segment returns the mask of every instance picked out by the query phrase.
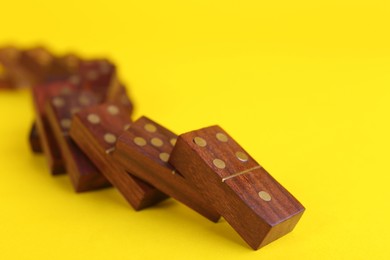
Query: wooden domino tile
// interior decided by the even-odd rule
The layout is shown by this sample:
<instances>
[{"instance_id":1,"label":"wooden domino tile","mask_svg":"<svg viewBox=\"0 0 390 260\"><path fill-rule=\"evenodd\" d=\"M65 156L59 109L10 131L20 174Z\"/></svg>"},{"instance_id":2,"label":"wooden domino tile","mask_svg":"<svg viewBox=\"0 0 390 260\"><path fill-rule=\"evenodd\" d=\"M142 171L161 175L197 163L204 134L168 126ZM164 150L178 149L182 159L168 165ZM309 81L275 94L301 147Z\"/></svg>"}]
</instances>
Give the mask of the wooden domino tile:
<instances>
[{"instance_id":1,"label":"wooden domino tile","mask_svg":"<svg viewBox=\"0 0 390 260\"><path fill-rule=\"evenodd\" d=\"M33 77L31 80L30 84L35 85L43 82L45 77L50 74L51 68L55 66L55 61L56 57L50 52L45 48L41 46L38 46L33 48L22 51L20 59L21 64L26 70L30 72Z\"/></svg>"},{"instance_id":2,"label":"wooden domino tile","mask_svg":"<svg viewBox=\"0 0 390 260\"><path fill-rule=\"evenodd\" d=\"M133 109L133 105L128 96L125 86L121 84L117 76L117 73L115 65L106 59L98 59L79 62L77 71L68 75L67 79L71 84L76 86L80 89L92 91L102 102L112 102L119 103L128 109L129 113L131 113Z\"/></svg>"},{"instance_id":3,"label":"wooden domino tile","mask_svg":"<svg viewBox=\"0 0 390 260\"><path fill-rule=\"evenodd\" d=\"M45 111L45 105L47 100L52 97L74 90L76 87L67 82L58 81L35 86L32 87L32 91L33 101L35 109L36 119L36 124L43 151L47 160L49 167L50 171L53 175L58 174L65 173L65 167L60 149L56 140L53 132L48 122L47 117ZM62 101L56 101L60 103Z\"/></svg>"},{"instance_id":4,"label":"wooden domino tile","mask_svg":"<svg viewBox=\"0 0 390 260\"><path fill-rule=\"evenodd\" d=\"M131 124L130 117L126 109L112 103L107 103L96 106L87 108L75 114L73 118L70 131L70 135L77 144L94 163L100 169L102 173L121 193L132 206L135 210L139 210L157 203L167 198L167 196L149 184L128 173L116 163L112 156L117 139Z\"/></svg>"},{"instance_id":5,"label":"wooden domino tile","mask_svg":"<svg viewBox=\"0 0 390 260\"><path fill-rule=\"evenodd\" d=\"M20 63L26 70L30 72L33 77L31 84L39 84L56 80L63 80L69 75L78 71L81 61L81 59L74 54L68 54L61 56L55 56L45 48L41 46L38 46L33 48L22 51L20 57Z\"/></svg>"},{"instance_id":6,"label":"wooden domino tile","mask_svg":"<svg viewBox=\"0 0 390 260\"><path fill-rule=\"evenodd\" d=\"M62 56L55 57L55 58L51 64L51 66L47 68L43 72L39 82L49 82L68 79L70 76L75 74L79 72L80 66L82 62L82 61L77 55L70 53L69 53Z\"/></svg>"},{"instance_id":7,"label":"wooden domino tile","mask_svg":"<svg viewBox=\"0 0 390 260\"><path fill-rule=\"evenodd\" d=\"M73 53L67 53L67 54L60 56L56 59L56 61L59 65L58 66L60 69L60 74L66 74L64 73L70 74L77 73L79 70L82 60L80 57Z\"/></svg>"},{"instance_id":8,"label":"wooden domino tile","mask_svg":"<svg viewBox=\"0 0 390 260\"><path fill-rule=\"evenodd\" d=\"M133 104L128 95L125 87L121 83L115 84L117 83L104 87L92 87L91 82L87 83L79 81L80 75L76 75L70 76L68 75L66 79L61 81L61 84L67 84L71 86L70 88L72 89L93 91L98 99L99 103L104 102L114 102L120 104L123 108L127 109L127 112L130 116L133 111ZM39 131L34 128L34 122L30 133L34 133L36 135L30 135L29 139L31 147L38 149L38 143L36 140L39 136ZM47 83L39 85L35 89L37 90L34 92L44 93L46 87L54 84L47 81ZM73 61L66 66L71 66L70 64L74 63L78 64L77 58L71 55L67 58ZM112 72L113 82L119 82L113 70ZM40 94L41 97L38 102L43 104L45 101L44 95ZM73 76L76 76L77 80L74 80ZM96 84L102 83L98 80ZM79 65L73 65L77 67Z\"/></svg>"},{"instance_id":9,"label":"wooden domino tile","mask_svg":"<svg viewBox=\"0 0 390 260\"><path fill-rule=\"evenodd\" d=\"M70 83L81 88L100 92L104 96L116 72L116 66L106 59L84 60L80 59L76 54L68 54L61 56L55 56L46 49L39 46L34 48L29 49L22 52L20 60L22 66L34 76L34 83L38 84L46 82L69 79Z\"/></svg>"},{"instance_id":10,"label":"wooden domino tile","mask_svg":"<svg viewBox=\"0 0 390 260\"><path fill-rule=\"evenodd\" d=\"M123 108L127 109L128 113L131 114L132 114L134 107L132 102L129 97L128 93L126 89L122 84L114 93L113 96L107 97L107 101L120 104Z\"/></svg>"},{"instance_id":11,"label":"wooden domino tile","mask_svg":"<svg viewBox=\"0 0 390 260\"><path fill-rule=\"evenodd\" d=\"M20 62L21 52L20 50L12 46L8 46L0 49L0 88L8 88L6 89L25 87L30 85L29 83L32 76L31 74L27 72Z\"/></svg>"},{"instance_id":12,"label":"wooden domino tile","mask_svg":"<svg viewBox=\"0 0 390 260\"><path fill-rule=\"evenodd\" d=\"M253 249L257 249L290 232L295 226L304 212L304 207L284 188L219 126L212 126L180 135L171 154L169 162L187 179L200 189L207 200L226 220Z\"/></svg>"},{"instance_id":13,"label":"wooden domino tile","mask_svg":"<svg viewBox=\"0 0 390 260\"><path fill-rule=\"evenodd\" d=\"M68 79L71 84L78 86L83 89L92 91L104 101L108 91L113 81L116 79L116 66L107 60L103 59L98 59L96 60L92 60L84 61L80 62L79 67L76 73L69 75Z\"/></svg>"},{"instance_id":14,"label":"wooden domino tile","mask_svg":"<svg viewBox=\"0 0 390 260\"><path fill-rule=\"evenodd\" d=\"M111 102L120 104L122 107L127 109L130 115L133 111L133 104L130 99L127 91L124 85L120 82L119 78L115 74L113 77L109 87L108 86L107 93L105 99L106 102Z\"/></svg>"},{"instance_id":15,"label":"wooden domino tile","mask_svg":"<svg viewBox=\"0 0 390 260\"><path fill-rule=\"evenodd\" d=\"M141 117L131 125L129 129L120 136L117 142L112 156L124 167L126 171L144 180L163 192L181 202L214 222L218 221L220 216L202 196L195 186L185 180L168 162L169 156L176 142L177 136L172 132L146 117Z\"/></svg>"},{"instance_id":16,"label":"wooden domino tile","mask_svg":"<svg viewBox=\"0 0 390 260\"><path fill-rule=\"evenodd\" d=\"M12 78L11 72L11 68L17 66L17 61L20 54L19 50L13 47L9 46L10 47L5 47L0 49L0 88L5 89L13 88L16 86L15 85Z\"/></svg>"},{"instance_id":17,"label":"wooden domino tile","mask_svg":"<svg viewBox=\"0 0 390 260\"><path fill-rule=\"evenodd\" d=\"M30 148L36 153L44 152L52 174L68 172L75 190L79 192L106 187L113 184L136 211L151 206L171 196L212 221L217 222L221 215L254 250L260 248L292 231L306 209L234 140L220 126L213 126L186 133L178 136L152 120L142 117L133 123L130 118L133 106L125 87L118 78L116 65L106 59L84 60L73 54L57 56L40 46L22 51L12 46L0 48L0 89L31 86L36 118L29 134Z\"/></svg>"},{"instance_id":18,"label":"wooden domino tile","mask_svg":"<svg viewBox=\"0 0 390 260\"><path fill-rule=\"evenodd\" d=\"M48 100L46 104L46 112L49 124L53 131L57 142L60 148L66 168L68 174L76 191L79 192L94 190L105 187L110 186L110 184L106 178L102 175L92 162L71 139L69 135L69 131L71 126L71 119L73 114L87 107L98 103L98 99L92 93L84 91L76 91L72 93L68 93L56 96Z\"/></svg>"},{"instance_id":19,"label":"wooden domino tile","mask_svg":"<svg viewBox=\"0 0 390 260\"><path fill-rule=\"evenodd\" d=\"M0 48L0 87L5 88L13 88L30 86L46 82L66 79L70 74L78 73L81 61L80 58L73 54L67 54L62 56L56 57L46 49L42 47L37 47L25 50L21 50L11 46Z\"/></svg>"}]
</instances>

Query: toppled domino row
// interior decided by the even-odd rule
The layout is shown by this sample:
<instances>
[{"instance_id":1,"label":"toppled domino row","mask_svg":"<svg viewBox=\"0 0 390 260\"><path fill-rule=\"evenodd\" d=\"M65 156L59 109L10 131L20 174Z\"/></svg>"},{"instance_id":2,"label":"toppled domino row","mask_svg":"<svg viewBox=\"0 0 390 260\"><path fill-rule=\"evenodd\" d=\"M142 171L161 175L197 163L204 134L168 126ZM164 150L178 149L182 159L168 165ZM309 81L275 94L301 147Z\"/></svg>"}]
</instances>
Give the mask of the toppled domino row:
<instances>
[{"instance_id":1,"label":"toppled domino row","mask_svg":"<svg viewBox=\"0 0 390 260\"><path fill-rule=\"evenodd\" d=\"M295 226L304 212L304 207L219 126L213 126L186 133L179 136L147 117L142 117L133 122L130 117L133 108L125 89L118 79L115 66L106 59L85 61L74 55L56 57L41 47L22 52L14 62L5 62L0 50L0 61L5 69L11 68L3 82L14 82L14 86L19 86L21 82L31 84L36 113L36 124L30 134L30 143L36 153L43 149L53 175L67 171L76 192L94 190L112 185L117 188L136 211L151 206L171 196L215 223L222 216L253 249L257 249L290 232Z\"/></svg>"}]
</instances>

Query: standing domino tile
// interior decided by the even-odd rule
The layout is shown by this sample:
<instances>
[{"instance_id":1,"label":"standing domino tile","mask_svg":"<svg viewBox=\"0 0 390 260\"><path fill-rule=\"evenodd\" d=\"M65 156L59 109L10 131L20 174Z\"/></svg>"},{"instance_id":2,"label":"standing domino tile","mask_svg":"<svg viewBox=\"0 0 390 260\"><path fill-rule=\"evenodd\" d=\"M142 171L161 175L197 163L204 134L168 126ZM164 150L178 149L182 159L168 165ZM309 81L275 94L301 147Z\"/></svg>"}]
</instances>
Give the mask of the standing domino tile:
<instances>
[{"instance_id":1,"label":"standing domino tile","mask_svg":"<svg viewBox=\"0 0 390 260\"><path fill-rule=\"evenodd\" d=\"M36 47L22 52L20 59L20 63L23 68L30 75L28 84L35 88L35 92L43 92L48 86L55 85L55 81L61 81L60 84L71 85L71 88L82 88L75 84L67 83L66 79L79 71L81 60L80 58L73 54L67 54L63 56L56 57L43 47ZM29 140L33 153L39 153L44 150L40 145L39 139L41 134L38 129L37 123L33 122L30 133ZM45 98L40 98L39 103L45 103ZM63 170L53 170L56 172L63 172ZM50 144L48 146L56 146ZM38 95L42 96L44 95L40 94ZM46 131L50 132L52 131L48 130ZM43 139L48 139L44 137Z\"/></svg>"},{"instance_id":2,"label":"standing domino tile","mask_svg":"<svg viewBox=\"0 0 390 260\"><path fill-rule=\"evenodd\" d=\"M304 212L304 207L261 166L251 157L222 129L218 126L213 126L180 135L170 157L169 162L187 179L199 188L210 203L226 220L253 249L257 249L292 231Z\"/></svg>"},{"instance_id":3,"label":"standing domino tile","mask_svg":"<svg viewBox=\"0 0 390 260\"><path fill-rule=\"evenodd\" d=\"M8 46L0 49L0 89L5 88L9 89L29 86L32 75L22 66L21 61L21 51L13 46Z\"/></svg>"},{"instance_id":4,"label":"standing domino tile","mask_svg":"<svg viewBox=\"0 0 390 260\"><path fill-rule=\"evenodd\" d=\"M107 60L102 60L82 61L74 55L69 54L55 60L65 67L69 67L68 71L73 71L74 73L66 74L65 80L48 82L39 85L33 86L33 96L37 107L43 106L46 99L44 93L54 85L67 85L74 89L91 91L99 98L99 103L102 102L112 101L119 102L126 108L129 114L131 114L133 109L133 105L128 96L125 87L121 84L117 78L115 66ZM51 129L47 129L43 133L49 137L40 137L43 141L41 144L47 147L41 149L45 151L46 156L49 156L49 164L51 169L54 174L64 172L61 160L60 155L57 151L56 144L50 141ZM41 130L32 129L31 132L37 132L38 134L34 136L30 136L30 146L34 147L37 143L36 139L41 135ZM42 128L40 122L37 122L37 127ZM53 80L57 77L52 76L51 80ZM49 76L45 78L50 78Z\"/></svg>"},{"instance_id":5,"label":"standing domino tile","mask_svg":"<svg viewBox=\"0 0 390 260\"><path fill-rule=\"evenodd\" d=\"M52 81L53 80L64 79L64 76L68 75L70 72L67 67L66 64L61 62L61 59L59 59L45 48L41 46L38 46L33 48L22 51L20 57L20 62L24 69L31 75L29 84L32 85L40 84L44 82Z\"/></svg>"},{"instance_id":6,"label":"standing domino tile","mask_svg":"<svg viewBox=\"0 0 390 260\"><path fill-rule=\"evenodd\" d=\"M126 88L122 85L118 88L117 88L115 92L111 91L112 95L113 96L107 96L104 101L105 102L112 102L120 104L123 108L127 110L128 114L131 114L133 111L133 104L127 94ZM31 147L33 152L36 153L42 153L43 149L41 146L41 142L39 134L36 123L34 121L31 127L29 138L30 147Z\"/></svg>"},{"instance_id":7,"label":"standing domino tile","mask_svg":"<svg viewBox=\"0 0 390 260\"><path fill-rule=\"evenodd\" d=\"M50 170L53 175L60 174L65 172L65 168L61 152L52 130L48 122L47 117L45 110L45 105L47 100L52 97L68 92L75 89L75 86L67 82L58 81L58 82L47 83L42 85L33 86L32 89L33 103L34 103L36 118L36 124L43 151L47 160ZM59 100L53 101L58 105L62 105L62 100L58 99Z\"/></svg>"},{"instance_id":8,"label":"standing domino tile","mask_svg":"<svg viewBox=\"0 0 390 260\"><path fill-rule=\"evenodd\" d=\"M103 59L99 59L95 60L91 60L85 61L80 62L78 69L76 73L68 75L68 81L72 84L77 86L82 89L88 90L93 92L102 100L106 100L107 94L112 85L116 80L116 69L115 65L107 60Z\"/></svg>"},{"instance_id":9,"label":"standing domino tile","mask_svg":"<svg viewBox=\"0 0 390 260\"><path fill-rule=\"evenodd\" d=\"M71 139L69 135L69 131L71 126L71 119L73 114L91 105L97 104L98 100L92 93L83 91L76 91L76 92L59 95L49 99L46 105L46 112L50 126L53 130L55 138L59 145L65 164L67 172L76 191L79 192L94 190L105 187L110 186L108 181L100 172L90 160Z\"/></svg>"},{"instance_id":10,"label":"standing domino tile","mask_svg":"<svg viewBox=\"0 0 390 260\"><path fill-rule=\"evenodd\" d=\"M120 81L117 74L117 70L115 65L109 61L105 59L96 60L84 61L80 63L79 69L77 74L71 75L68 79L70 83L75 84L80 88L91 91L100 98L102 102L112 102L120 104L122 107L127 109L129 114L131 114L133 110L133 105L128 95L125 87Z\"/></svg>"},{"instance_id":11,"label":"standing domino tile","mask_svg":"<svg viewBox=\"0 0 390 260\"><path fill-rule=\"evenodd\" d=\"M80 66L82 61L79 57L74 54L69 53L65 55L61 56L56 56L54 55L46 49L40 46L22 51L20 57L20 63L24 70L30 74L30 78L29 84L33 85L60 80L64 80L72 74L80 72Z\"/></svg>"},{"instance_id":12,"label":"standing domino tile","mask_svg":"<svg viewBox=\"0 0 390 260\"><path fill-rule=\"evenodd\" d=\"M118 138L131 124L130 117L127 110L112 103L108 103L95 106L89 107L75 114L73 118L70 131L70 135L77 144L101 171L104 176L115 186L132 206L135 210L139 210L157 203L167 198L167 196L149 184L128 173L118 165L112 157L112 153L115 149L115 144Z\"/></svg>"},{"instance_id":13,"label":"standing domino tile","mask_svg":"<svg viewBox=\"0 0 390 260\"><path fill-rule=\"evenodd\" d=\"M123 85L120 85L118 89L115 91L114 92L112 96L107 97L106 101L120 104L122 107L127 109L130 114L132 113L133 109L133 105L130 99L126 89Z\"/></svg>"},{"instance_id":14,"label":"standing domino tile","mask_svg":"<svg viewBox=\"0 0 390 260\"><path fill-rule=\"evenodd\" d=\"M116 144L113 156L121 165L128 172L144 180L163 192L188 206L207 218L215 222L219 219L220 215L207 203L195 186L185 180L168 162L169 156L176 142L177 136L162 126L145 117L142 117L130 125L130 128L121 135Z\"/></svg>"},{"instance_id":15,"label":"standing domino tile","mask_svg":"<svg viewBox=\"0 0 390 260\"><path fill-rule=\"evenodd\" d=\"M127 109L131 115L133 109L133 105L125 87L120 81L118 77L116 76L111 80L109 88L108 88L105 100L107 102L111 102L119 104L124 108L128 108Z\"/></svg>"},{"instance_id":16,"label":"standing domino tile","mask_svg":"<svg viewBox=\"0 0 390 260\"><path fill-rule=\"evenodd\" d=\"M115 65L109 61L104 59L98 59L96 60L83 61L79 63L77 72L68 76L67 80L72 84L76 86L80 89L91 91L100 99L100 102L112 102L120 104L123 107L128 109L128 113L132 113L133 105L127 93L125 86L120 81L117 75L117 71Z\"/></svg>"},{"instance_id":17,"label":"standing domino tile","mask_svg":"<svg viewBox=\"0 0 390 260\"><path fill-rule=\"evenodd\" d=\"M54 64L55 60L55 56L45 48L41 46L38 46L33 48L22 51L20 60L23 67L25 67L36 79L36 81L40 81L43 77L49 73Z\"/></svg>"}]
</instances>

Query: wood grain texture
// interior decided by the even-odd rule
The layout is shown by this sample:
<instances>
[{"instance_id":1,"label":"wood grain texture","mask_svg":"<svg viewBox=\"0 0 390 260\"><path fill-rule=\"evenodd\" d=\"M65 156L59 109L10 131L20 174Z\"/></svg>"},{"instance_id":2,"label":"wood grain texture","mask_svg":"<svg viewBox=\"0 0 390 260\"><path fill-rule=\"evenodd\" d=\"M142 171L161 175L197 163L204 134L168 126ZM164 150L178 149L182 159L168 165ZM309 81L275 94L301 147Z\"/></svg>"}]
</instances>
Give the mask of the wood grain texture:
<instances>
[{"instance_id":1,"label":"wood grain texture","mask_svg":"<svg viewBox=\"0 0 390 260\"><path fill-rule=\"evenodd\" d=\"M105 99L100 101L101 95L97 96L99 103L104 102L108 102L108 101L120 104L122 108L126 110L129 115L131 115L133 111L133 104L129 97L127 96L127 92L124 86L120 85L119 87L114 90L110 90L111 96L102 97ZM38 148L39 144L40 134L35 122L33 122L32 128L30 132L29 140L33 153L37 153L44 148ZM72 88L66 87L64 92L69 92L69 90L73 90L84 91L81 85L76 86L72 84ZM46 102L44 98L40 98L39 102ZM68 80L62 82L66 85L72 83L68 83ZM47 83L42 86L52 85L51 83ZM40 85L38 88L43 88Z\"/></svg>"},{"instance_id":2,"label":"wood grain texture","mask_svg":"<svg viewBox=\"0 0 390 260\"><path fill-rule=\"evenodd\" d=\"M172 152L169 162L200 190L208 201L253 249L258 249L291 231L299 220L305 210L303 206L284 188L219 126L213 126L180 135Z\"/></svg>"},{"instance_id":3,"label":"wood grain texture","mask_svg":"<svg viewBox=\"0 0 390 260\"><path fill-rule=\"evenodd\" d=\"M72 115L86 107L97 104L99 100L92 93L84 91L77 91L72 93L68 93L56 96L46 102L46 112L49 123L54 132L54 135L59 145L65 164L67 173L68 173L74 188L76 192L81 192L94 190L110 186L108 181L100 172L91 161L70 138L69 133ZM60 99L62 101L58 103Z\"/></svg>"},{"instance_id":4,"label":"wood grain texture","mask_svg":"<svg viewBox=\"0 0 390 260\"><path fill-rule=\"evenodd\" d=\"M113 156L126 171L144 180L163 192L191 208L212 221L217 222L220 216L205 200L195 186L185 180L167 161L175 143L177 138L175 134L162 126L146 117L141 117L130 126L119 138L116 144Z\"/></svg>"},{"instance_id":5,"label":"wood grain texture","mask_svg":"<svg viewBox=\"0 0 390 260\"><path fill-rule=\"evenodd\" d=\"M101 171L104 176L115 186L136 211L157 203L167 198L167 196L149 184L128 173L116 163L112 157L112 152L114 151L117 138L130 126L131 122L127 109L123 109L118 104L108 103L92 107L87 108L79 112L74 115L70 131L70 136Z\"/></svg>"},{"instance_id":6,"label":"wood grain texture","mask_svg":"<svg viewBox=\"0 0 390 260\"><path fill-rule=\"evenodd\" d=\"M65 75L63 80L50 81L32 86L32 91L37 117L37 122L38 134L41 135L42 144L45 155L48 159L49 167L52 173L55 174L64 172L64 166L59 148L56 143L49 125L47 124L45 116L44 105L48 97L53 97L69 90L83 90L93 92L97 97L100 103L114 98L120 96L122 100L127 99L121 104L125 103L128 113L131 113L133 109L132 101L126 96L126 90L123 85L115 86L117 81L115 66L108 61L103 59L87 61L81 61L75 56L70 54L57 59L52 57L48 60L56 60L56 62L64 63L68 67L73 67L63 74L63 70L59 69L61 73L58 74L50 74L53 69L47 68L49 75ZM25 64L28 60L31 64L36 64L25 57ZM53 76L52 80L57 79ZM42 53L38 52L41 56L44 51Z\"/></svg>"}]
</instances>

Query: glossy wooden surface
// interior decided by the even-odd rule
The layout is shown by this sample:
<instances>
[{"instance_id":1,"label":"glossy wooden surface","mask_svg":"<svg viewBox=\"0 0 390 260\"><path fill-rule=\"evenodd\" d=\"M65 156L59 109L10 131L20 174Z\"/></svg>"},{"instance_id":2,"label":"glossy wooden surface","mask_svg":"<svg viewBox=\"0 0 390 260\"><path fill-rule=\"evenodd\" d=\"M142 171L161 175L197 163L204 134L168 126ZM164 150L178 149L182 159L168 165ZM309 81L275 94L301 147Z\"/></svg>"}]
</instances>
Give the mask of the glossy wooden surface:
<instances>
[{"instance_id":1,"label":"glossy wooden surface","mask_svg":"<svg viewBox=\"0 0 390 260\"><path fill-rule=\"evenodd\" d=\"M212 221L217 222L220 216L206 201L194 185L190 183L181 175L167 162L170 154L176 142L177 135L173 133L164 127L146 117L141 117L132 124L119 138L116 144L113 154L114 159L128 172L146 181L168 195L191 208Z\"/></svg>"},{"instance_id":2,"label":"glossy wooden surface","mask_svg":"<svg viewBox=\"0 0 390 260\"><path fill-rule=\"evenodd\" d=\"M185 176L190 181L197 186L209 203L213 206L253 249L257 249L290 232L299 220L304 211L304 207L284 188L219 126L212 126L180 135L172 152L169 162Z\"/></svg>"},{"instance_id":3,"label":"glossy wooden surface","mask_svg":"<svg viewBox=\"0 0 390 260\"><path fill-rule=\"evenodd\" d=\"M40 137L43 150L48 161L50 171L54 174L64 173L64 164L62 158L61 152L52 133L52 129L46 121L46 117L44 109L45 104L48 98L52 98L62 93L63 89L78 90L83 90L92 91L97 98L99 102L119 99L127 106L129 114L132 112L133 106L129 98L123 85L116 86L114 83L118 82L115 65L106 59L82 60L77 56L72 54L56 57L47 50L41 47L38 47L21 52L19 62L25 70L34 75L35 79L29 84L40 83L32 86L32 91L37 117L37 130L35 130ZM30 143L30 146L36 147L36 143ZM36 140L29 138L30 142L36 142Z\"/></svg>"},{"instance_id":4,"label":"glossy wooden surface","mask_svg":"<svg viewBox=\"0 0 390 260\"><path fill-rule=\"evenodd\" d=\"M101 171L104 176L115 186L136 211L157 203L167 198L167 196L152 186L136 177L128 173L115 162L112 157L112 152L114 151L117 138L130 126L131 122L127 109L122 108L118 105L111 103L89 107L75 114L73 118L70 135L77 144Z\"/></svg>"},{"instance_id":5,"label":"glossy wooden surface","mask_svg":"<svg viewBox=\"0 0 390 260\"><path fill-rule=\"evenodd\" d=\"M106 178L102 175L92 162L80 149L69 136L69 131L71 124L71 119L74 113L83 109L84 108L98 103L98 99L91 92L81 91L76 91L72 93L68 93L56 96L48 100L46 104L46 112L49 123L54 132L54 135L62 153L66 168L66 170L72 182L75 191L80 192L94 190L105 187L110 186L110 184ZM61 106L57 105L59 100L61 100Z\"/></svg>"}]
</instances>

